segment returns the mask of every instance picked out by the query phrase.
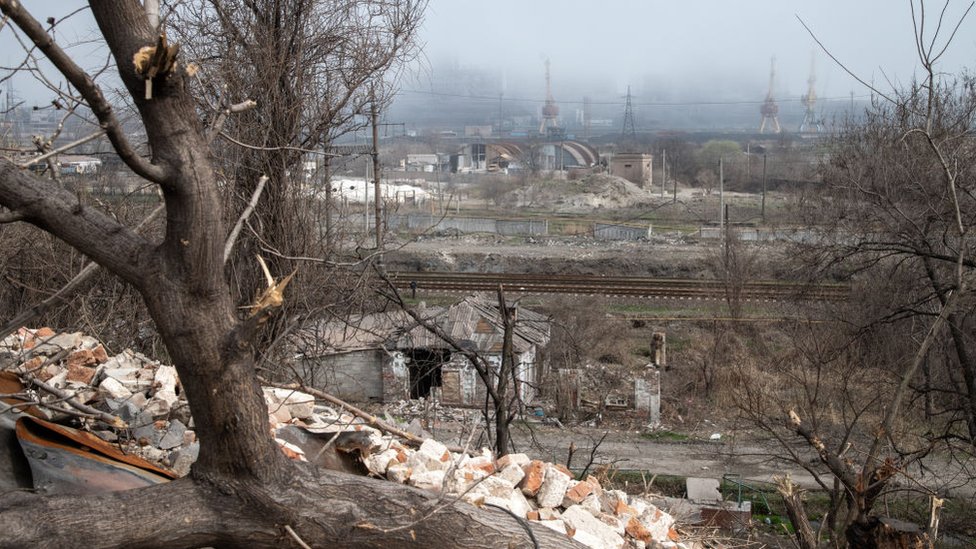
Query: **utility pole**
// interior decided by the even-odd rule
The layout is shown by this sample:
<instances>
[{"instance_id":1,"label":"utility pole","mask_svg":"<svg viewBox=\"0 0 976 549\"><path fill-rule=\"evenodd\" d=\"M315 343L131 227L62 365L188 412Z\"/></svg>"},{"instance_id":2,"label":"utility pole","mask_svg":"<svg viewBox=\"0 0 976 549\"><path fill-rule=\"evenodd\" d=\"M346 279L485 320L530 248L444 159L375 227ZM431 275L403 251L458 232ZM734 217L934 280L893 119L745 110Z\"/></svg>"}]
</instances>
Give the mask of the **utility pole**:
<instances>
[{"instance_id":1,"label":"utility pole","mask_svg":"<svg viewBox=\"0 0 976 549\"><path fill-rule=\"evenodd\" d=\"M724 190L724 165L723 158L720 158L719 168L720 190L720 203L719 207L720 213L719 223L720 229L720 235L724 235L725 225L725 213Z\"/></svg>"},{"instance_id":2,"label":"utility pole","mask_svg":"<svg viewBox=\"0 0 976 549\"><path fill-rule=\"evenodd\" d=\"M662 149L662 198L664 197L666 192L665 188L667 180L667 170L666 153L666 149Z\"/></svg>"},{"instance_id":3,"label":"utility pole","mask_svg":"<svg viewBox=\"0 0 976 549\"><path fill-rule=\"evenodd\" d=\"M761 216L762 222L764 225L766 221L765 208L766 204L767 182L767 157L764 152L763 159L762 189Z\"/></svg>"},{"instance_id":4,"label":"utility pole","mask_svg":"<svg viewBox=\"0 0 976 549\"><path fill-rule=\"evenodd\" d=\"M382 249L382 210L380 166L378 143L378 112L374 94L373 93L371 103L372 139L373 143L372 152L373 176L374 180L375 225L375 242L377 250Z\"/></svg>"}]
</instances>

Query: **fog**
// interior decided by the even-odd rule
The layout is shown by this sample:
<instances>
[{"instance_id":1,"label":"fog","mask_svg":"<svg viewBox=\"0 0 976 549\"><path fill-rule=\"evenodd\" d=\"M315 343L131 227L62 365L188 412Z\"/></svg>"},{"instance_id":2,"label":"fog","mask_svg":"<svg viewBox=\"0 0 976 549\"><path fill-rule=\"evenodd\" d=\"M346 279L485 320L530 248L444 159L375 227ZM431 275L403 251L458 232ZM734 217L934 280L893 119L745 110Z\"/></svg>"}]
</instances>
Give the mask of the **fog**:
<instances>
[{"instance_id":1,"label":"fog","mask_svg":"<svg viewBox=\"0 0 976 549\"><path fill-rule=\"evenodd\" d=\"M582 108L583 97L590 97L595 128L600 120L617 128L629 86L639 127L658 130L680 123L689 128L745 127L757 124L757 108L769 89L770 59L775 56L776 74L772 89L785 119L803 118L800 96L807 92L812 60L817 74L814 86L825 119L855 102L864 103L872 93L826 55L798 19L802 19L825 48L858 77L884 91L906 83L921 73L913 35L912 14L908 0L741 0L498 0L488 3L469 0L431 0L419 38L424 45L423 55L399 83L400 93L384 118L418 128L497 123L501 119L537 116L545 95L545 60L550 59L553 97L560 104L562 121L570 125ZM85 9L57 28L57 40L88 68L96 70L105 64L107 53L97 40L97 32L89 12ZM972 51L976 51L976 14L969 14L939 65L941 72L957 73L973 63ZM13 77L14 94L30 103L46 103L49 93L24 73ZM62 16L84 4L75 0L55 3L33 0L24 2L39 17ZM939 41L942 45L969 4L961 0L949 0ZM4 64L10 68L22 60L22 50L9 32L0 33ZM926 13L926 37L932 37L943 4L929 1Z\"/></svg>"},{"instance_id":2,"label":"fog","mask_svg":"<svg viewBox=\"0 0 976 549\"><path fill-rule=\"evenodd\" d=\"M544 93L544 59L551 59L554 95L625 93L628 85L647 101L762 99L768 86L770 58L776 56L775 94L786 97L806 93L812 53L816 63L816 92L823 97L847 97L852 90L859 95L870 93L824 54L797 18L802 18L827 49L858 76L882 88L911 79L919 71L909 2L892 0L819 0L802 2L794 0L692 0L679 2L660 0L498 0L488 3L465 0L431 0L422 34L429 68L426 78L436 81L440 68L451 65L482 69L501 75L500 89L484 90L490 93ZM976 39L976 18L965 21L941 64L943 71L954 72L971 63ZM969 3L952 0L946 12L943 34L947 35ZM926 12L926 31L934 29L942 5L929 1Z\"/></svg>"}]
</instances>

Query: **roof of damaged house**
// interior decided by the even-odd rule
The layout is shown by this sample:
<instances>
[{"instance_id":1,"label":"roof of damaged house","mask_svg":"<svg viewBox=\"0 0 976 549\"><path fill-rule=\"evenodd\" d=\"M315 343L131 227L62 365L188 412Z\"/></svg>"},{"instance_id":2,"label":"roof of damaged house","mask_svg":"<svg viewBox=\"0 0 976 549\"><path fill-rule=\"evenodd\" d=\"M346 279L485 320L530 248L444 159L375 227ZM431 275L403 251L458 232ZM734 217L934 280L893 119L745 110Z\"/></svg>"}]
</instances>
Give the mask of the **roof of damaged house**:
<instances>
[{"instance_id":1,"label":"roof of damaged house","mask_svg":"<svg viewBox=\"0 0 976 549\"><path fill-rule=\"evenodd\" d=\"M303 330L292 339L299 353L307 358L318 356L382 348L390 350L413 348L450 349L449 345L402 310L356 316L348 319L321 322ZM472 295L449 307L426 307L418 310L424 318L435 324L461 344L482 352L501 353L504 331L497 304L482 296ZM513 345L517 353L528 351L533 345L544 346L550 339L550 321L546 316L524 308L518 307Z\"/></svg>"},{"instance_id":2,"label":"roof of damaged house","mask_svg":"<svg viewBox=\"0 0 976 549\"><path fill-rule=\"evenodd\" d=\"M444 332L463 345L468 344L474 349L482 352L499 353L502 349L504 334L503 322L496 303L478 295L472 295L449 307L443 312L430 316ZM527 309L518 307L513 344L516 352L521 353L529 350L534 346L543 346L548 343L550 335L550 322L548 317ZM396 348L449 348L448 344L422 326L416 325L396 339Z\"/></svg>"}]
</instances>

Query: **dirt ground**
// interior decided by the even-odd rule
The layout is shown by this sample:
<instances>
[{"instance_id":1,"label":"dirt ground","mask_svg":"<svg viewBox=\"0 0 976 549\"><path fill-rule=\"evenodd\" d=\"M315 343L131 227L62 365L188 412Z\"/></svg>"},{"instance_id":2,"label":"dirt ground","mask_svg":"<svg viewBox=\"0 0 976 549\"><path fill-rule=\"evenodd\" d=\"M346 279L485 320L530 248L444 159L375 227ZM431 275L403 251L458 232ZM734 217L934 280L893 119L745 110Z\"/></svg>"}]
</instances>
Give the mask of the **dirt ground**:
<instances>
[{"instance_id":1,"label":"dirt ground","mask_svg":"<svg viewBox=\"0 0 976 549\"><path fill-rule=\"evenodd\" d=\"M788 472L794 481L808 489L820 488L811 472L795 463L775 458L784 453L778 442L758 432L738 427L734 421L735 411L713 406L693 413L682 412L685 422L671 427L678 436L646 437L634 422L607 420L603 425L558 427L530 421L514 428L515 449L536 458L566 463L572 443L574 451L571 467L582 468L590 461L591 448L607 433L592 456L595 464L609 464L621 470L645 471L648 475L719 478L726 474L740 475L745 482L763 485ZM495 235L424 235L385 257L390 270L588 274L688 278L716 278L722 251L717 241L702 240L681 231L658 233L645 242L598 241L588 236L506 237ZM976 498L976 486L967 479L976 478L976 462L972 457L957 461L938 455L927 457L926 470L909 470L905 476L954 498ZM789 267L788 246L781 244L748 244L750 252L760 257L752 277L763 279L786 278ZM587 197L563 197L538 191L518 196L523 205L530 201L537 211L548 209L580 212L607 193L594 193ZM634 208L655 198L649 193L625 187L621 187L629 202L616 199L599 204L601 216L616 208ZM653 328L667 330L669 341L694 340L707 326L661 323ZM463 425L449 422L433 425L437 438L464 446ZM795 448L815 472L824 472L824 481L832 482L808 447L798 442ZM680 189L679 200L691 203L705 199L695 189ZM663 314L682 303L651 304L645 302L639 307ZM680 389L671 383L662 381L663 392ZM782 316L792 311L768 310L759 312ZM754 203L756 196L727 196ZM682 378L683 391L695 385ZM680 359L680 353L669 353L669 359ZM519 215L518 211L510 210L507 215Z\"/></svg>"}]
</instances>

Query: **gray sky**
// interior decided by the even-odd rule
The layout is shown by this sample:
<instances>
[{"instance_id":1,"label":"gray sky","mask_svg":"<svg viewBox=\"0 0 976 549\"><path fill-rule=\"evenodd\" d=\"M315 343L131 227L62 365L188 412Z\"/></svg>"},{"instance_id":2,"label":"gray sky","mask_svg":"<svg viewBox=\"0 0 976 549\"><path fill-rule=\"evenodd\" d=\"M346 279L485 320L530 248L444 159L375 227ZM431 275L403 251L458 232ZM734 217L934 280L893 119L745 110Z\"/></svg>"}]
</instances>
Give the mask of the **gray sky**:
<instances>
[{"instance_id":1,"label":"gray sky","mask_svg":"<svg viewBox=\"0 0 976 549\"><path fill-rule=\"evenodd\" d=\"M421 78L438 78L438 67L446 63L487 70L499 76L509 95L544 96L543 60L550 57L555 99L578 99L579 94L620 95L632 84L636 97L645 101L704 100L755 100L766 93L770 56L776 56L777 76L775 88L778 97L798 96L806 91L811 55L815 51L817 76L816 91L822 97L846 97L853 89L860 97L869 93L823 54L795 17L801 16L830 51L858 75L884 89L891 89L884 79L907 81L918 71L909 0L494 0L488 3L472 0L431 0L421 36L429 66ZM104 64L106 51L89 41L95 38L95 27L87 10L59 29L58 42L75 45L70 50L90 68ZM950 74L973 64L976 47L976 11L967 18L939 67ZM61 16L84 4L76 0L28 0L24 2L42 22L48 16ZM8 66L21 60L21 52L7 31L0 36L0 59ZM950 0L943 30L943 42L969 1ZM19 75L15 82L20 97L33 100L40 89ZM943 3L929 0L926 13L928 37L934 28ZM419 84L406 83L404 90Z\"/></svg>"},{"instance_id":2,"label":"gray sky","mask_svg":"<svg viewBox=\"0 0 976 549\"><path fill-rule=\"evenodd\" d=\"M560 84L576 86L589 82L596 86L613 86L615 93L625 93L628 84L635 86L635 92L658 85L682 95L693 90L697 98L725 99L765 92L768 82L770 57L776 56L777 71L776 94L798 96L806 91L812 52L816 51L817 91L820 96L847 96L852 89L859 95L869 93L826 57L795 16L799 15L830 51L858 75L884 89L891 89L884 79L909 81L918 68L909 1L903 0L496 0L488 3L472 0L431 0L422 36L432 68L448 61L467 67L476 66L504 73L506 88L533 79L543 89L543 59L551 58L554 93L559 101ZM944 71L955 72L972 63L976 44L976 13L969 14L941 65ZM942 31L945 37L968 5L968 1L950 0ZM926 7L926 30L934 29L943 3L930 1Z\"/></svg>"}]
</instances>

